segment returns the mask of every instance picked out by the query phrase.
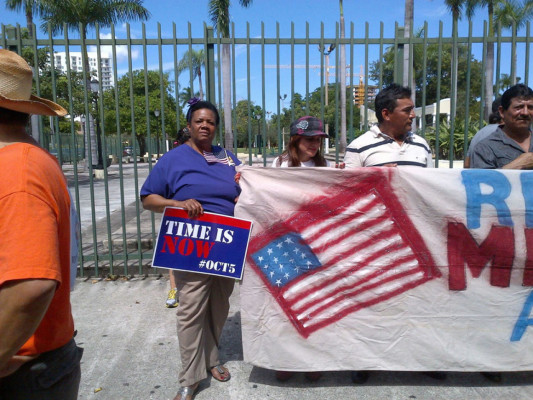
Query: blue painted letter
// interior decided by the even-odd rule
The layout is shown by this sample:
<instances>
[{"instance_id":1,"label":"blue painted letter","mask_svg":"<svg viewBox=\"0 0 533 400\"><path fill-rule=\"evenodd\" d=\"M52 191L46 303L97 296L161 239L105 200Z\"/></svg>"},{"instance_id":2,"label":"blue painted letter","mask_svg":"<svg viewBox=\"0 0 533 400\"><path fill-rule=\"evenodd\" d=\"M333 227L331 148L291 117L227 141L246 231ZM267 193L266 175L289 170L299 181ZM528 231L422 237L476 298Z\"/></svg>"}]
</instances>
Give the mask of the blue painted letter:
<instances>
[{"instance_id":1,"label":"blue painted letter","mask_svg":"<svg viewBox=\"0 0 533 400\"><path fill-rule=\"evenodd\" d=\"M533 228L533 174L530 170L525 172L521 173L520 177L522 186L522 191L525 203L525 222L527 228Z\"/></svg>"},{"instance_id":2,"label":"blue painted letter","mask_svg":"<svg viewBox=\"0 0 533 400\"><path fill-rule=\"evenodd\" d=\"M531 292L527 298L524 305L521 313L516 323L511 336L511 341L520 341L525 331L528 326L533 325L533 319L529 318L531 311L533 307L533 292Z\"/></svg>"},{"instance_id":3,"label":"blue painted letter","mask_svg":"<svg viewBox=\"0 0 533 400\"><path fill-rule=\"evenodd\" d=\"M465 187L467 199L467 205L466 209L467 217L467 225L468 229L475 229L480 227L481 208L482 204L490 204L496 209L499 223L505 226L513 226L510 210L505 202L511 191L511 186L504 174L494 170L464 170L462 173L463 183ZM484 194L481 191L481 184L487 185L493 188L492 193Z\"/></svg>"}]
</instances>

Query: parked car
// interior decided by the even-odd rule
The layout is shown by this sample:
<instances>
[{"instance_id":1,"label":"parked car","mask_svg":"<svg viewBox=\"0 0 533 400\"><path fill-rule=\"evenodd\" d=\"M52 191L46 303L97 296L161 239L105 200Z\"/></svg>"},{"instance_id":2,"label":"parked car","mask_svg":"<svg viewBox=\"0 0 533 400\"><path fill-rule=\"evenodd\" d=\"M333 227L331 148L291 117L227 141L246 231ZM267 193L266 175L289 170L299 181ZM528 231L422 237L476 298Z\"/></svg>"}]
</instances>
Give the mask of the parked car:
<instances>
[{"instance_id":1,"label":"parked car","mask_svg":"<svg viewBox=\"0 0 533 400\"><path fill-rule=\"evenodd\" d=\"M123 156L132 156L133 154L133 147L131 146L125 146L123 150Z\"/></svg>"}]
</instances>

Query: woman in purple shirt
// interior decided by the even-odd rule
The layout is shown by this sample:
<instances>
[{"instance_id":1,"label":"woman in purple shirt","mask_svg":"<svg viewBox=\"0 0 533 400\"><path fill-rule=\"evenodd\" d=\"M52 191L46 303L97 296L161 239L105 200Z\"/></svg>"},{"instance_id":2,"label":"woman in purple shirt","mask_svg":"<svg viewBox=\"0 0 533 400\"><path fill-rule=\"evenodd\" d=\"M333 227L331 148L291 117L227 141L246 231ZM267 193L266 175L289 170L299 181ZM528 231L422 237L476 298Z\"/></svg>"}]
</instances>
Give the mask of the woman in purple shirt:
<instances>
[{"instance_id":1,"label":"woman in purple shirt","mask_svg":"<svg viewBox=\"0 0 533 400\"><path fill-rule=\"evenodd\" d=\"M166 206L180 207L186 210L190 218L195 218L205 211L232 216L234 211L235 202L241 191L235 180L235 168L240 162L232 153L212 144L220 119L216 107L209 102L191 99L187 117L188 127L191 138L187 143L172 150L164 155L154 167L141 189L141 198L144 208L156 212L163 212ZM233 290L234 280L228 278L173 270L180 295L180 305L177 312L177 324L182 368L179 375L180 388L174 400L191 400L200 381L206 378L208 370L214 379L224 382L230 379L230 374L227 368L219 362L218 347L221 332L229 311L229 298Z\"/></svg>"}]
</instances>

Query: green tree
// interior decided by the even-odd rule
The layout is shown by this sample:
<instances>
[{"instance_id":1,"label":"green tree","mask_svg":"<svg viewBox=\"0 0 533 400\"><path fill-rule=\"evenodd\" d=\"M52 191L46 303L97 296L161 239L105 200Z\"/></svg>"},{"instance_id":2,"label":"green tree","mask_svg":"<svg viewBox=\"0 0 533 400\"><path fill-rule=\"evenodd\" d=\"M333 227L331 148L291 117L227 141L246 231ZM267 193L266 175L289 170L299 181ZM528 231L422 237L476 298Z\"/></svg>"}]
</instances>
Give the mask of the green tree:
<instances>
[{"instance_id":1,"label":"green tree","mask_svg":"<svg viewBox=\"0 0 533 400\"><path fill-rule=\"evenodd\" d=\"M189 100L194 97L200 97L200 93L199 92L193 93L193 92L190 87L185 87L180 91L178 95L178 99L180 106L182 109L186 107Z\"/></svg>"},{"instance_id":2,"label":"green tree","mask_svg":"<svg viewBox=\"0 0 533 400\"><path fill-rule=\"evenodd\" d=\"M197 50L192 49L186 52L182 58L178 63L177 69L179 75L186 70L192 71L192 78L191 85L194 79L198 78L199 84L199 98L203 100L204 96L202 81L202 68L205 68L206 59L205 54L203 49Z\"/></svg>"},{"instance_id":3,"label":"green tree","mask_svg":"<svg viewBox=\"0 0 533 400\"><path fill-rule=\"evenodd\" d=\"M229 38L230 18L229 14L230 0L210 0L208 5L210 18L215 28L223 38ZM222 69L223 91L223 106L224 110L231 110L231 80L230 65L231 61L230 56L230 44L225 42L222 46ZM225 148L233 148L234 144L232 128L231 111L224 113ZM247 7L251 4L253 0L239 0L240 6Z\"/></svg>"},{"instance_id":4,"label":"green tree","mask_svg":"<svg viewBox=\"0 0 533 400\"><path fill-rule=\"evenodd\" d=\"M247 144L251 145L255 141L255 137L260 129L261 120L253 117L256 115L264 115L263 111L260 106L254 104L254 103L247 100L242 100L237 103L234 111L235 117L236 142L238 147L247 147ZM251 137L251 141L249 144L249 137Z\"/></svg>"},{"instance_id":5,"label":"green tree","mask_svg":"<svg viewBox=\"0 0 533 400\"><path fill-rule=\"evenodd\" d=\"M521 79L522 78L518 77L514 80L512 80L510 75L508 74L501 74L499 78L497 86L497 90L498 96L501 96L505 90L509 89L512 86L520 81Z\"/></svg>"},{"instance_id":6,"label":"green tree","mask_svg":"<svg viewBox=\"0 0 533 400\"><path fill-rule=\"evenodd\" d=\"M163 128L160 124L164 120L164 128L168 138L176 137L177 132L177 117L174 111L176 108L168 73L164 73L162 78L163 84L163 92L161 92L159 71L147 71L147 85L145 89L145 70L136 70L131 73L132 85L130 89L130 73L123 75L117 82L115 87L104 93L105 126L106 134L127 133L135 133L135 137L139 145L140 154L144 155L147 151L148 126L150 130L150 137L159 139L162 135ZM154 117L154 111L161 108L161 96L164 100L163 110L165 118L158 118ZM115 114L115 96L118 96L118 116ZM184 117L180 115L180 126L184 126ZM147 113L146 105L147 95L149 107ZM120 133L117 124L117 116L120 124ZM156 149L150 149L153 154ZM133 101L133 109L131 104Z\"/></svg>"},{"instance_id":7,"label":"green tree","mask_svg":"<svg viewBox=\"0 0 533 400\"><path fill-rule=\"evenodd\" d=\"M511 29L514 36L516 36L519 29L525 26L527 22L533 17L533 0L525 0L521 1L515 0L501 0L496 6L494 14L496 23L500 23L503 28ZM512 50L511 72L510 76L513 85L517 83L516 70L517 57L516 52L516 47L513 43Z\"/></svg>"},{"instance_id":8,"label":"green tree","mask_svg":"<svg viewBox=\"0 0 533 400\"><path fill-rule=\"evenodd\" d=\"M13 11L19 11L23 10L25 14L26 18L28 32L31 39L34 35L33 28L33 16L41 14L43 1L37 0L6 0L6 8Z\"/></svg>"},{"instance_id":9,"label":"green tree","mask_svg":"<svg viewBox=\"0 0 533 400\"><path fill-rule=\"evenodd\" d=\"M452 14L452 37L456 38L458 34L458 22L462 15L462 11L465 5L465 0L444 0L445 4ZM457 85L458 63L458 47L453 45L452 52L451 66L453 73L452 78L452 92L454 95L453 104L456 104L457 98ZM455 108L453 111L453 117L455 117Z\"/></svg>"},{"instance_id":10,"label":"green tree","mask_svg":"<svg viewBox=\"0 0 533 400\"><path fill-rule=\"evenodd\" d=\"M120 22L135 20L144 20L148 19L150 15L147 9L142 6L143 0L73 0L67 1L47 0L43 0L41 14L43 22L41 28L46 31L49 25L53 35L62 32L65 26L70 30L74 31L78 31L83 42L85 42L89 28L100 27L107 27ZM81 47L84 60L84 69L86 73L86 87L90 89L90 82L93 74L90 68L86 45ZM96 143L96 139L94 135L94 130L89 130L90 141L92 146Z\"/></svg>"},{"instance_id":11,"label":"green tree","mask_svg":"<svg viewBox=\"0 0 533 400\"><path fill-rule=\"evenodd\" d=\"M486 51L486 64L484 76L484 119L487 120L491 112L493 97L494 62L494 43L492 42L495 36L494 21L494 9L496 5L500 0L466 0L466 14L469 19L471 19L476 9L487 7L488 15L488 39L492 41L488 43Z\"/></svg>"},{"instance_id":12,"label":"green tree","mask_svg":"<svg viewBox=\"0 0 533 400\"><path fill-rule=\"evenodd\" d=\"M451 44L442 45L442 53L437 44L429 44L427 48L427 70L423 70L423 50L422 45L416 45L414 49L414 68L416 99L416 104L422 105L422 88L425 81L426 87L426 105L431 104L437 101L437 85L440 78L440 98L446 98L451 96L451 69L450 71L452 53ZM388 85L394 81L394 57L393 48L389 47L385 52L382 60L372 62L370 66L370 78L378 82L381 68L383 69L383 84ZM458 45L458 89L457 94L459 99L466 101L468 49L466 45ZM480 93L483 76L482 63L471 56L470 65L470 93L469 104L473 105L477 103L476 93ZM457 109L457 114L464 117L465 102L459 102ZM442 58L442 67L439 75L438 66L439 53Z\"/></svg>"},{"instance_id":13,"label":"green tree","mask_svg":"<svg viewBox=\"0 0 533 400\"><path fill-rule=\"evenodd\" d=\"M143 0L78 0L64 1L44 0L42 3L41 15L43 20L41 27L45 32L49 23L53 35L62 32L65 24L69 30L78 31L82 24L82 29L79 33L82 40L86 41L88 29L96 27L108 27L119 22L123 22L133 20L145 20L149 18L150 14L147 9L142 6ZM85 68L89 81L91 76L91 72L87 55L86 48L81 50L85 53Z\"/></svg>"},{"instance_id":14,"label":"green tree","mask_svg":"<svg viewBox=\"0 0 533 400\"><path fill-rule=\"evenodd\" d=\"M57 96L56 102L69 111L72 117L79 116L85 114L83 75L79 72L71 71L70 78L64 73L59 70L53 70L48 65L40 71L40 93L43 98L53 99L53 92L54 88ZM72 100L72 110L70 110L70 100ZM70 93L69 91L70 84Z\"/></svg>"}]
</instances>

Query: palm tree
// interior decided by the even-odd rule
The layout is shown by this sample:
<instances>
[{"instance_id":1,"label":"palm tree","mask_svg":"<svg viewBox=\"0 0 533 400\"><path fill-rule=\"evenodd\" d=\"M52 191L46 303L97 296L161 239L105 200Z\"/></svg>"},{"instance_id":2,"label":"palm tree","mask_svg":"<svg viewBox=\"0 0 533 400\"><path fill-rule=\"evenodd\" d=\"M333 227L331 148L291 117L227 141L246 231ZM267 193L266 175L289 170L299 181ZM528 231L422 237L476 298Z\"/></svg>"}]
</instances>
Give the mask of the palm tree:
<instances>
[{"instance_id":1,"label":"palm tree","mask_svg":"<svg viewBox=\"0 0 533 400\"><path fill-rule=\"evenodd\" d=\"M506 90L520 81L522 79L519 77L517 77L516 80L512 80L510 75L504 73L500 75L497 85L497 89L498 95L499 96Z\"/></svg>"},{"instance_id":2,"label":"palm tree","mask_svg":"<svg viewBox=\"0 0 533 400\"><path fill-rule=\"evenodd\" d=\"M83 29L79 32L82 41L86 41L88 28L98 25L101 27L108 27L119 22L134 20L147 20L150 16L149 11L142 6L143 0L86 0L64 1L45 1L41 12L43 21L41 28L45 31L49 23L53 35L62 32L65 23L69 30L77 31L82 23ZM90 80L90 72L87 54L85 54L85 66L88 76L88 80Z\"/></svg>"},{"instance_id":3,"label":"palm tree","mask_svg":"<svg viewBox=\"0 0 533 400\"><path fill-rule=\"evenodd\" d=\"M458 34L458 20L461 19L462 10L465 4L465 0L444 0L445 4L452 14L452 34L453 38L456 38ZM457 85L458 63L458 46L453 46L452 61L452 87L452 91L454 98L453 104L456 104L457 98ZM455 118L455 106L454 108L454 114L451 118Z\"/></svg>"},{"instance_id":4,"label":"palm tree","mask_svg":"<svg viewBox=\"0 0 533 400\"><path fill-rule=\"evenodd\" d=\"M204 97L202 82L202 67L206 68L205 67L206 59L205 54L203 49L197 50L192 49L186 52L183 57L178 63L177 70L179 74L188 69L192 70L192 81L198 77L199 83L199 96L202 100Z\"/></svg>"},{"instance_id":5,"label":"palm tree","mask_svg":"<svg viewBox=\"0 0 533 400\"><path fill-rule=\"evenodd\" d=\"M525 0L521 2L517 0L502 0L496 6L494 14L496 23L500 23L503 28L512 29L513 36L516 36L519 29L525 26L526 22L533 17L533 0ZM511 80L513 86L516 82L516 62L517 58L515 45L512 47Z\"/></svg>"},{"instance_id":6,"label":"palm tree","mask_svg":"<svg viewBox=\"0 0 533 400\"><path fill-rule=\"evenodd\" d=\"M405 0L405 4L404 27L404 37L409 38L410 36L414 18L414 0ZM411 71L412 62L410 62L410 54L409 45L404 45L403 70L403 80L402 84L405 86L411 86L411 83L408 78L410 69Z\"/></svg>"},{"instance_id":7,"label":"palm tree","mask_svg":"<svg viewBox=\"0 0 533 400\"><path fill-rule=\"evenodd\" d=\"M414 64L410 57L411 53L409 44L404 46L403 67L403 74L402 81L404 86L408 86L412 88L412 93L411 97L414 104L416 104L415 81L415 76L413 69ZM405 0L404 30L404 38L410 38L413 25L414 17L414 0ZM416 117L412 123L412 130L415 131L416 129ZM409 81L409 71L413 71L411 75L411 81ZM414 56L414 50L413 53Z\"/></svg>"},{"instance_id":8,"label":"palm tree","mask_svg":"<svg viewBox=\"0 0 533 400\"><path fill-rule=\"evenodd\" d=\"M488 13L488 39L491 40L487 45L486 56L486 70L484 86L484 119L487 121L492 109L493 93L494 60L494 15L494 9L496 5L500 0L466 0L466 13L468 18L471 19L476 8L482 8L487 7Z\"/></svg>"},{"instance_id":9,"label":"palm tree","mask_svg":"<svg viewBox=\"0 0 533 400\"><path fill-rule=\"evenodd\" d=\"M222 46L222 69L223 91L223 96L225 140L225 148L233 148L234 142L232 128L231 103L231 93L230 54L230 44L225 42ZM217 32L224 38L229 38L230 19L229 12L230 0L210 0L208 5L210 18ZM253 0L239 0L240 6L247 7L251 4Z\"/></svg>"},{"instance_id":10,"label":"palm tree","mask_svg":"<svg viewBox=\"0 0 533 400\"><path fill-rule=\"evenodd\" d=\"M196 97L200 97L200 93L198 92L194 93L191 89L191 87L185 87L180 91L178 96L178 100L182 109L186 107L187 103L191 98Z\"/></svg>"},{"instance_id":11,"label":"palm tree","mask_svg":"<svg viewBox=\"0 0 533 400\"><path fill-rule=\"evenodd\" d=\"M147 20L150 16L149 11L142 6L143 0L75 0L67 1L43 0L41 15L43 21L41 28L46 31L49 23L52 34L56 34L63 31L65 24L68 30L76 31L80 29L80 23L82 27L79 33L82 41L84 44L87 37L87 32L89 27L107 27L120 22L135 20ZM89 90L92 74L90 68L86 45L81 50L84 56L84 68L86 72L86 86ZM95 142L95 131L89 128L89 138L92 148Z\"/></svg>"},{"instance_id":12,"label":"palm tree","mask_svg":"<svg viewBox=\"0 0 533 400\"><path fill-rule=\"evenodd\" d=\"M33 38L33 15L40 15L42 8L42 1L38 0L6 0L6 8L13 11L19 11L24 10L26 16L27 26L30 38Z\"/></svg>"},{"instance_id":13,"label":"palm tree","mask_svg":"<svg viewBox=\"0 0 533 400\"><path fill-rule=\"evenodd\" d=\"M339 152L344 152L346 148L347 144L346 131L346 55L345 46L343 43L340 48L340 108L341 118L340 135ZM343 10L343 0L339 0L340 14L340 35L341 39L345 39L345 24Z\"/></svg>"}]
</instances>

